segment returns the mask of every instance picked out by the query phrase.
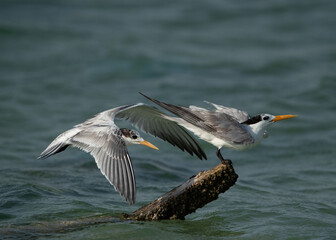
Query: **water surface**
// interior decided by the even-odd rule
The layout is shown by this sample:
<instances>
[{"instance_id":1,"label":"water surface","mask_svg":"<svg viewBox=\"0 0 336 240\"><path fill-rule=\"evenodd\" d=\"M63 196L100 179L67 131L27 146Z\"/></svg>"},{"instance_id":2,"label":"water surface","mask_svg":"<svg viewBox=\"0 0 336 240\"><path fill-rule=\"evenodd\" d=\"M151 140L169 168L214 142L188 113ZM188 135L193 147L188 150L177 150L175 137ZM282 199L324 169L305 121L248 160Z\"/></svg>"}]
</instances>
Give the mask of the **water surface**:
<instances>
[{"instance_id":1,"label":"water surface","mask_svg":"<svg viewBox=\"0 0 336 240\"><path fill-rule=\"evenodd\" d=\"M336 235L336 178L335 148L336 94L336 20L335 16L336 4L332 1L214 1L94 1L4 1L0 1L0 162L0 224L3 230L14 230L14 234L2 234L5 238L14 237L46 239L236 239L334 239ZM242 153L223 149L223 155L231 159L239 178L236 185L216 200L188 216L185 221L136 222L120 221L78 228L62 233L58 231L35 231L21 226L35 226L79 219L98 214L114 215L124 212L129 213L150 202L200 171L212 168L218 164L214 147L202 141L200 143L208 155L208 161L201 161L159 140L143 134L149 140L159 147L160 151L135 146L128 149L133 161L137 183L137 203L131 207L119 196L100 173L90 155L73 148L43 161L35 160L41 151L60 133L101 111L118 106L138 102L150 103L137 92L142 91L150 96L175 104L206 106L203 100L246 110L252 115L264 112L275 114L297 114L298 118L280 122L269 129L269 137L257 148Z\"/></svg>"}]
</instances>

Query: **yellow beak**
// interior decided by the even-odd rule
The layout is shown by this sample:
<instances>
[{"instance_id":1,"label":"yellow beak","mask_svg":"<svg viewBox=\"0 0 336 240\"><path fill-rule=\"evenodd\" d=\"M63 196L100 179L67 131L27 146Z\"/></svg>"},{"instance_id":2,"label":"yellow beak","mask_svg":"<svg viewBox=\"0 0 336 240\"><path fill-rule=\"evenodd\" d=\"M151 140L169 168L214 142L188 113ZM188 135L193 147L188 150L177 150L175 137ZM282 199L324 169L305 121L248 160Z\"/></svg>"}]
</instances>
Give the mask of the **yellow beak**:
<instances>
[{"instance_id":1,"label":"yellow beak","mask_svg":"<svg viewBox=\"0 0 336 240\"><path fill-rule=\"evenodd\" d=\"M275 116L275 118L271 121L274 122L287 119L290 118L296 117L296 115L277 115L279 116Z\"/></svg>"},{"instance_id":2,"label":"yellow beak","mask_svg":"<svg viewBox=\"0 0 336 240\"><path fill-rule=\"evenodd\" d=\"M140 141L139 144L147 146L154 149L159 150L158 148L149 142L145 140L144 141Z\"/></svg>"}]
</instances>

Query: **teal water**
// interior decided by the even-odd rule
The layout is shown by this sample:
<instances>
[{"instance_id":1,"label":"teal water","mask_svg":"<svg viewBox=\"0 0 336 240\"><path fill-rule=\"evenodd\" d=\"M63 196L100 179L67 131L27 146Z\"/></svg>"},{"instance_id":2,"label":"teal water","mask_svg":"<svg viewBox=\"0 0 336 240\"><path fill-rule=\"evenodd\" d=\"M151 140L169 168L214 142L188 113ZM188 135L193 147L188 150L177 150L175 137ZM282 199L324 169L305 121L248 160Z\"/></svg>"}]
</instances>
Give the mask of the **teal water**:
<instances>
[{"instance_id":1,"label":"teal water","mask_svg":"<svg viewBox=\"0 0 336 240\"><path fill-rule=\"evenodd\" d=\"M327 0L283 1L151 1L80 1L0 0L0 212L1 238L46 239L336 239L336 130L335 126L336 116L336 2ZM223 155L231 159L239 178L235 186L211 203L187 217L185 221L135 222L116 222L83 227L69 231L34 231L22 227L74 220L98 214L129 213L150 202L200 171L212 168L218 164L214 147L200 140L208 157L208 161L201 161L151 136L141 134L159 147L160 151L135 146L128 149L133 161L137 183L137 203L130 207L108 183L98 170L91 156L77 149L71 149L43 161L35 160L41 151L60 133L101 111L118 106L138 102L149 103L137 91L173 104L206 106L203 100L246 110L252 115L264 112L275 114L298 114L297 118L277 123L269 129L269 137L256 148L243 152L223 150Z\"/></svg>"}]
</instances>

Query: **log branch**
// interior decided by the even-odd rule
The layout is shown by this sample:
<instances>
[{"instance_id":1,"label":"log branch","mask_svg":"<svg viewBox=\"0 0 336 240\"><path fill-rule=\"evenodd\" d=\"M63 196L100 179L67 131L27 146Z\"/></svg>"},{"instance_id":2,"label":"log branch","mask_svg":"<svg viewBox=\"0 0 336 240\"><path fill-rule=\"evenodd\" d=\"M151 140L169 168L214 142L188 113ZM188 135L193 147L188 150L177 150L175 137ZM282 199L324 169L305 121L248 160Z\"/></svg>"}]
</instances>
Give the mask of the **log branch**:
<instances>
[{"instance_id":1,"label":"log branch","mask_svg":"<svg viewBox=\"0 0 336 240\"><path fill-rule=\"evenodd\" d=\"M231 164L228 161L227 164L220 164L213 168L207 171L203 171L194 176L187 181L151 203L137 210L132 214L122 214L118 216L99 215L68 221L42 222L25 226L8 226L0 230L0 236L4 235L10 238L22 238L19 236L24 235L24 238L30 238L27 236L33 236L46 234L47 235L54 232L58 233L63 232L71 231L96 224L120 222L120 219L145 220L178 219L184 219L186 215L191 213L202 207L206 204L218 198L219 194L224 192L234 185L238 177Z\"/></svg>"},{"instance_id":2,"label":"log branch","mask_svg":"<svg viewBox=\"0 0 336 240\"><path fill-rule=\"evenodd\" d=\"M238 177L231 164L220 164L215 167L207 171L202 171L181 185L175 188L149 204L135 211L133 214L124 216L125 218L137 220L151 220L174 219L184 219L186 215L195 212L197 208L201 208L206 204L217 199L219 194L224 192L234 185Z\"/></svg>"}]
</instances>

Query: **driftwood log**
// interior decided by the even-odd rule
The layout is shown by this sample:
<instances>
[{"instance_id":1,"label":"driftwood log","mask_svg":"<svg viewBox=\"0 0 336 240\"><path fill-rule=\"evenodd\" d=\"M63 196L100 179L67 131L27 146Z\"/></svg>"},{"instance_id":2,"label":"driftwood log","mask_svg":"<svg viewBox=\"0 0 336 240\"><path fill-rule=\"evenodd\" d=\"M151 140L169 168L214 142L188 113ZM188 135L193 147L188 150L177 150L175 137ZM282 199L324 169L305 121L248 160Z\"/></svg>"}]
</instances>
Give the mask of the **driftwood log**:
<instances>
[{"instance_id":1,"label":"driftwood log","mask_svg":"<svg viewBox=\"0 0 336 240\"><path fill-rule=\"evenodd\" d=\"M201 208L206 204L218 198L219 194L224 192L234 185L238 177L229 161L228 164L220 164L213 168L207 171L203 171L192 177L184 183L165 194L161 197L149 204L136 210L133 214L125 214L109 216L100 214L70 221L43 222L22 226L6 226L0 230L0 236L4 236L10 238L31 238L28 236L33 236L54 233L58 233L70 231L93 225L104 223L111 223L120 222L121 219L126 219L143 221L148 220L177 219L184 219L186 215L196 211L197 208Z\"/></svg>"},{"instance_id":2,"label":"driftwood log","mask_svg":"<svg viewBox=\"0 0 336 240\"><path fill-rule=\"evenodd\" d=\"M124 215L125 218L130 219L146 221L151 220L174 219L184 219L186 215L195 212L197 208L201 208L206 204L217 199L219 194L224 192L234 185L238 177L230 163L226 164L220 164L207 171L202 171L195 176L191 177L188 181L173 189L156 200L145 206L140 208L130 215Z\"/></svg>"}]
</instances>

